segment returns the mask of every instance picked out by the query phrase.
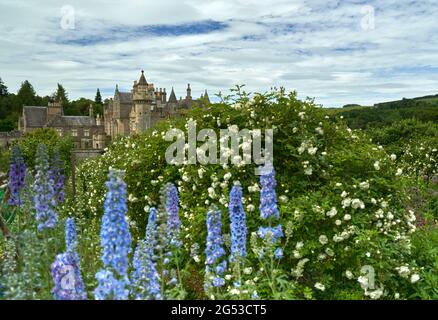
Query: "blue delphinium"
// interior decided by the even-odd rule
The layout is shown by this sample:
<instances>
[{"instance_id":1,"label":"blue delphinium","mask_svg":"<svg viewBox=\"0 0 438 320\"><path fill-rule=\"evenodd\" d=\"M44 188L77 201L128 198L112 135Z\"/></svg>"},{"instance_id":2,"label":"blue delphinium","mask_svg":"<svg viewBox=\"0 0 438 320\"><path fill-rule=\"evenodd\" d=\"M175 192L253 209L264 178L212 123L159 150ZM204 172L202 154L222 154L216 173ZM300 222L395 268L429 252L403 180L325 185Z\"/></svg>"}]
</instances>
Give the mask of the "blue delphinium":
<instances>
[{"instance_id":1,"label":"blue delphinium","mask_svg":"<svg viewBox=\"0 0 438 320\"><path fill-rule=\"evenodd\" d=\"M66 220L65 233L65 238L67 250L75 250L77 238L76 226L75 222L73 218L69 218Z\"/></svg>"},{"instance_id":2,"label":"blue delphinium","mask_svg":"<svg viewBox=\"0 0 438 320\"><path fill-rule=\"evenodd\" d=\"M57 221L57 214L55 210L56 204L54 190L54 181L51 177L51 174L49 168L49 160L47 150L45 144L40 144L37 149L36 156L36 174L33 186L33 192L34 206L36 213L36 219L39 223L38 226L38 230L41 231L46 228L54 228Z\"/></svg>"},{"instance_id":3,"label":"blue delphinium","mask_svg":"<svg viewBox=\"0 0 438 320\"><path fill-rule=\"evenodd\" d=\"M270 238L271 236L272 242L276 242L279 239L283 237L282 225L278 225L275 227L266 227L260 226L257 233L260 238L265 239L269 234Z\"/></svg>"},{"instance_id":4,"label":"blue delphinium","mask_svg":"<svg viewBox=\"0 0 438 320\"><path fill-rule=\"evenodd\" d=\"M133 264L134 270L132 276L133 288L133 292L135 299L142 300L151 300L153 299L158 300L162 298L161 296L160 277L157 270L156 265L154 251L154 247L156 243L156 219L157 213L155 208L151 208L149 215L145 239L139 242L133 257Z\"/></svg>"},{"instance_id":5,"label":"blue delphinium","mask_svg":"<svg viewBox=\"0 0 438 320\"><path fill-rule=\"evenodd\" d=\"M181 246L180 236L180 232L181 224L178 213L179 213L179 202L178 191L175 185L171 183L167 183L165 187L165 206L167 214L167 228L169 243L177 247Z\"/></svg>"},{"instance_id":6,"label":"blue delphinium","mask_svg":"<svg viewBox=\"0 0 438 320\"><path fill-rule=\"evenodd\" d=\"M246 241L247 233L246 222L246 218L242 202L242 188L238 185L234 185L230 193L229 202L229 211L231 223L230 225L231 231L231 261L239 257L246 257Z\"/></svg>"},{"instance_id":7,"label":"blue delphinium","mask_svg":"<svg viewBox=\"0 0 438 320\"><path fill-rule=\"evenodd\" d=\"M64 184L65 177L64 174L63 162L58 151L55 151L53 155L52 165L51 172L52 179L54 180L54 189L56 200L59 204L60 203L64 202L65 195Z\"/></svg>"},{"instance_id":8,"label":"blue delphinium","mask_svg":"<svg viewBox=\"0 0 438 320\"><path fill-rule=\"evenodd\" d=\"M260 207L259 205L260 213L260 217L264 220L271 218L279 219L279 213L277 205L277 198L275 193L275 189L277 184L275 177L274 169L271 166L271 170L269 170L260 176L260 183L261 187L260 194Z\"/></svg>"},{"instance_id":9,"label":"blue delphinium","mask_svg":"<svg viewBox=\"0 0 438 320\"><path fill-rule=\"evenodd\" d=\"M219 287L224 286L225 282L223 275L226 269L226 260L224 259L225 253L223 246L221 215L221 211L216 207L212 207L208 210L206 222L207 228L206 253L206 282L204 286L205 290L208 290L212 285L215 287Z\"/></svg>"},{"instance_id":10,"label":"blue delphinium","mask_svg":"<svg viewBox=\"0 0 438 320\"><path fill-rule=\"evenodd\" d=\"M20 197L20 192L23 188L25 184L26 166L21 153L20 147L16 144L12 149L10 160L9 184L10 196L8 203L11 205L17 205L22 206L22 200Z\"/></svg>"},{"instance_id":11,"label":"blue delphinium","mask_svg":"<svg viewBox=\"0 0 438 320\"><path fill-rule=\"evenodd\" d=\"M87 296L81 274L79 257L76 251L76 226L73 218L68 218L66 221L65 233L66 245L66 252L63 253L56 256L55 262L51 266L51 272L55 287L51 290L53 295L56 300L86 300Z\"/></svg>"},{"instance_id":12,"label":"blue delphinium","mask_svg":"<svg viewBox=\"0 0 438 320\"><path fill-rule=\"evenodd\" d=\"M275 177L275 172L273 166L268 164L268 169L265 169L260 177L260 183L261 187L260 196L260 207L259 205L261 219L268 221L269 225L266 227L260 226L257 233L260 238L264 240L269 236L273 243L275 243L284 236L283 233L281 223L274 227L270 225L279 219L279 211L277 205L277 199L275 191L277 183ZM279 248L275 250L274 255L276 259L281 259L283 254L282 249Z\"/></svg>"},{"instance_id":13,"label":"blue delphinium","mask_svg":"<svg viewBox=\"0 0 438 320\"><path fill-rule=\"evenodd\" d=\"M128 298L129 292L128 288L129 284L129 279L127 275L128 267L128 255L131 250L131 236L129 230L129 226L125 216L127 211L126 196L126 185L122 179L124 172L110 168L107 182L106 183L107 191L104 204L104 213L100 233L102 252L102 259L104 266L96 275L98 282L98 286L95 290L95 297L99 300L109 299L120 300L124 300Z\"/></svg>"},{"instance_id":14,"label":"blue delphinium","mask_svg":"<svg viewBox=\"0 0 438 320\"><path fill-rule=\"evenodd\" d=\"M283 249L281 248L277 248L274 253L274 257L278 260L280 260L283 256Z\"/></svg>"}]
</instances>

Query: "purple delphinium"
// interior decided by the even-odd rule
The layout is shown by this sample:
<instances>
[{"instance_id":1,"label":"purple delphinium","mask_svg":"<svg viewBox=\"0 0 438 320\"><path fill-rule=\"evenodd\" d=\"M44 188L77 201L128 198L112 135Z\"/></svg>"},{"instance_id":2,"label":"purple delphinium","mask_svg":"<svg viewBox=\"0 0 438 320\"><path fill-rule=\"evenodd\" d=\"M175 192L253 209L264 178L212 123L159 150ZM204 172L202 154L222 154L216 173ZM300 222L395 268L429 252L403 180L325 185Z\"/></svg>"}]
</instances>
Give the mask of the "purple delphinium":
<instances>
[{"instance_id":1,"label":"purple delphinium","mask_svg":"<svg viewBox=\"0 0 438 320\"><path fill-rule=\"evenodd\" d=\"M41 231L46 228L54 228L57 221L57 214L55 210L56 203L54 195L54 183L49 168L49 160L47 150L45 144L40 144L37 149L36 156L36 174L33 186L33 197L36 214L36 219L39 223L38 226L38 230Z\"/></svg>"},{"instance_id":2,"label":"purple delphinium","mask_svg":"<svg viewBox=\"0 0 438 320\"><path fill-rule=\"evenodd\" d=\"M207 291L211 286L218 287L223 286L225 282L223 275L226 269L225 251L223 247L223 241L221 229L222 229L221 216L221 212L218 208L213 206L208 210L206 222L207 228L206 253L206 281L204 287Z\"/></svg>"},{"instance_id":3,"label":"purple delphinium","mask_svg":"<svg viewBox=\"0 0 438 320\"><path fill-rule=\"evenodd\" d=\"M246 221L246 217L243 206L242 201L242 188L238 185L234 185L230 193L229 202L229 211L231 223L230 225L231 231L231 262L235 259L245 257L246 255L246 240L247 234Z\"/></svg>"},{"instance_id":4,"label":"purple delphinium","mask_svg":"<svg viewBox=\"0 0 438 320\"><path fill-rule=\"evenodd\" d=\"M22 200L20 197L20 192L23 188L25 186L26 166L22 156L20 148L18 145L14 145L12 149L10 160L9 183L10 197L8 201L9 205L17 205L22 206Z\"/></svg>"},{"instance_id":5,"label":"purple delphinium","mask_svg":"<svg viewBox=\"0 0 438 320\"><path fill-rule=\"evenodd\" d=\"M149 215L145 239L139 242L133 257L133 264L134 270L132 275L133 289L133 293L136 300L150 300L154 299L157 300L161 299L160 277L157 271L154 253L154 247L156 243L156 221L157 213L155 208L151 208Z\"/></svg>"},{"instance_id":6,"label":"purple delphinium","mask_svg":"<svg viewBox=\"0 0 438 320\"><path fill-rule=\"evenodd\" d=\"M64 184L65 177L64 174L63 162L58 151L55 151L53 155L52 165L51 172L52 178L54 181L54 190L56 199L58 203L60 203L64 202L65 195Z\"/></svg>"},{"instance_id":7,"label":"purple delphinium","mask_svg":"<svg viewBox=\"0 0 438 320\"><path fill-rule=\"evenodd\" d=\"M178 191L175 185L171 183L165 184L165 206L167 214L167 228L169 243L177 247L181 247L180 234L181 222L178 215L179 211L179 202Z\"/></svg>"},{"instance_id":8,"label":"purple delphinium","mask_svg":"<svg viewBox=\"0 0 438 320\"><path fill-rule=\"evenodd\" d=\"M54 283L54 287L52 290L55 300L86 300L87 296L81 274L79 257L76 251L76 226L73 218L68 218L66 221L65 231L66 247L66 252L63 253L56 256L55 262L51 266L51 272Z\"/></svg>"},{"instance_id":9,"label":"purple delphinium","mask_svg":"<svg viewBox=\"0 0 438 320\"><path fill-rule=\"evenodd\" d=\"M104 209L100 234L102 251L102 259L104 266L96 275L98 282L98 286L95 290L95 298L98 300L110 299L119 300L124 300L128 298L129 292L128 288L129 284L129 280L127 275L128 267L128 255L131 250L131 237L128 223L125 216L127 211L126 185L122 178L124 172L110 168L107 183L106 181L107 192L105 196Z\"/></svg>"}]
</instances>

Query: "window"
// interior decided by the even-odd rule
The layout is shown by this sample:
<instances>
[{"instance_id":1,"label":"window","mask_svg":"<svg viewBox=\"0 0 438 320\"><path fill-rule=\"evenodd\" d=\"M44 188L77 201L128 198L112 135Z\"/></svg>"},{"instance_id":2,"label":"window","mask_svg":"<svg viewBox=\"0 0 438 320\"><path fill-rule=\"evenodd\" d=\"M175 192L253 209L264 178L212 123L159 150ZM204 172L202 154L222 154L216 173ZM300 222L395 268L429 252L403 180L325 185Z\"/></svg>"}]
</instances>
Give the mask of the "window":
<instances>
[{"instance_id":1,"label":"window","mask_svg":"<svg viewBox=\"0 0 438 320\"><path fill-rule=\"evenodd\" d=\"M63 129L61 128L56 128L56 131L60 137L61 136L63 135Z\"/></svg>"},{"instance_id":2,"label":"window","mask_svg":"<svg viewBox=\"0 0 438 320\"><path fill-rule=\"evenodd\" d=\"M90 133L89 129L84 129L84 134L82 134L86 137L89 137Z\"/></svg>"},{"instance_id":3,"label":"window","mask_svg":"<svg viewBox=\"0 0 438 320\"><path fill-rule=\"evenodd\" d=\"M71 134L73 137L77 137L78 136L78 132L77 129L72 129Z\"/></svg>"}]
</instances>

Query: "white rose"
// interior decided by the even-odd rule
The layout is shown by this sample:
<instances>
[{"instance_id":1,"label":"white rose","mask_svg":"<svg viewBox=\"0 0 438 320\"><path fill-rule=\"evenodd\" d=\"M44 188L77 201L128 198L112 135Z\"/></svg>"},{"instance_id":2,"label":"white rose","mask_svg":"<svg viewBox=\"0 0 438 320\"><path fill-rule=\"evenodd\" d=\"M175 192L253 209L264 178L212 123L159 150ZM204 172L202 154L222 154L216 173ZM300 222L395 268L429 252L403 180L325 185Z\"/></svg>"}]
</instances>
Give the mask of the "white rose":
<instances>
[{"instance_id":1,"label":"white rose","mask_svg":"<svg viewBox=\"0 0 438 320\"><path fill-rule=\"evenodd\" d=\"M420 276L417 274L412 274L411 278L410 279L411 283L416 283L419 279L420 281Z\"/></svg>"}]
</instances>

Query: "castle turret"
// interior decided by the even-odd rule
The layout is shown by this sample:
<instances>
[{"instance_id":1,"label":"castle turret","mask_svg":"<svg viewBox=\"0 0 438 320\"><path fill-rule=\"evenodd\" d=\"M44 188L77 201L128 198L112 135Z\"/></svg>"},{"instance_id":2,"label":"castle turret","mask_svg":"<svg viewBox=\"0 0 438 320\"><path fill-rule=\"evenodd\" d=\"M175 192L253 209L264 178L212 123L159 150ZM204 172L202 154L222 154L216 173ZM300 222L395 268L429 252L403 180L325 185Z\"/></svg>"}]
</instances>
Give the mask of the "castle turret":
<instances>
[{"instance_id":1,"label":"castle turret","mask_svg":"<svg viewBox=\"0 0 438 320\"><path fill-rule=\"evenodd\" d=\"M158 93L159 92L154 90L154 84L148 84L144 75L144 71L142 69L141 75L138 81L134 83L132 93L133 107L130 113L130 128L131 132L136 133L143 132L151 126L151 111L152 109Z\"/></svg>"},{"instance_id":2,"label":"castle turret","mask_svg":"<svg viewBox=\"0 0 438 320\"><path fill-rule=\"evenodd\" d=\"M210 102L209 96L207 90L205 90L205 92L203 96L203 100L204 99L209 102Z\"/></svg>"},{"instance_id":3,"label":"castle turret","mask_svg":"<svg viewBox=\"0 0 438 320\"><path fill-rule=\"evenodd\" d=\"M186 99L188 100L192 100L191 91L190 84L188 84L187 90L187 94Z\"/></svg>"},{"instance_id":4,"label":"castle turret","mask_svg":"<svg viewBox=\"0 0 438 320\"><path fill-rule=\"evenodd\" d=\"M89 106L89 117L94 117L93 106L91 103Z\"/></svg>"},{"instance_id":5,"label":"castle turret","mask_svg":"<svg viewBox=\"0 0 438 320\"><path fill-rule=\"evenodd\" d=\"M144 75L144 70L141 70L141 74L140 78L138 82L138 85L145 85L147 86L148 84Z\"/></svg>"}]
</instances>

